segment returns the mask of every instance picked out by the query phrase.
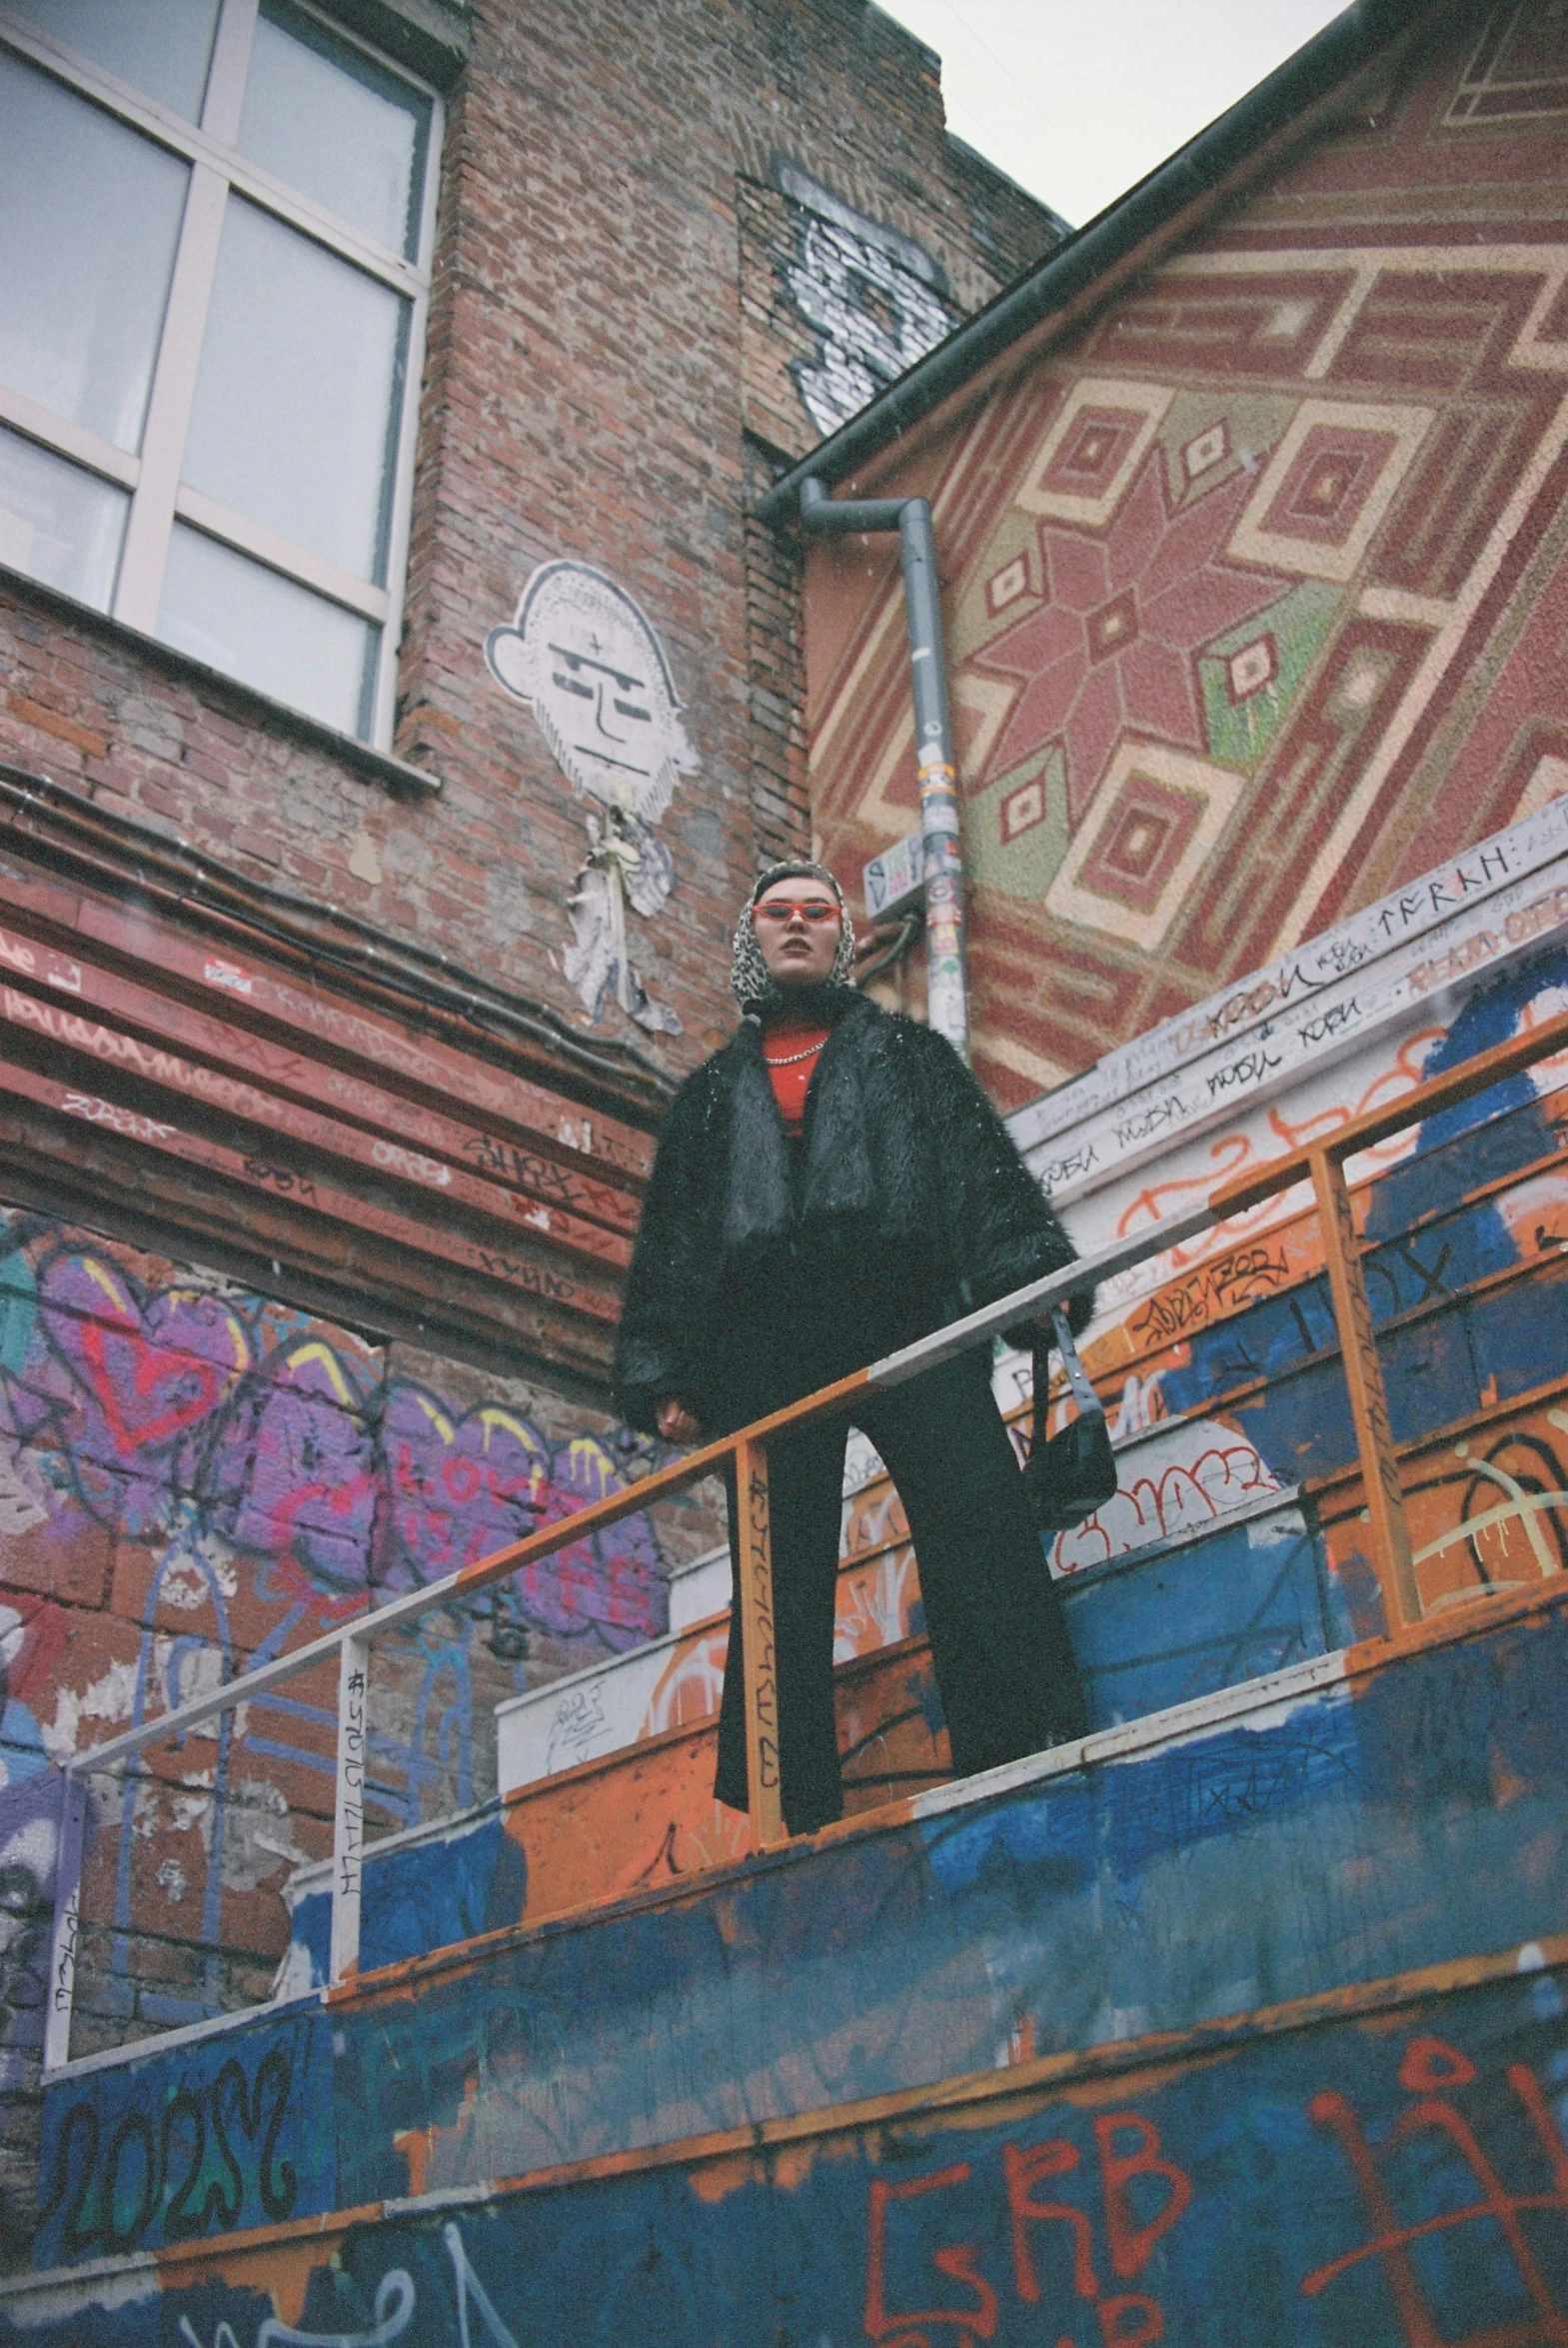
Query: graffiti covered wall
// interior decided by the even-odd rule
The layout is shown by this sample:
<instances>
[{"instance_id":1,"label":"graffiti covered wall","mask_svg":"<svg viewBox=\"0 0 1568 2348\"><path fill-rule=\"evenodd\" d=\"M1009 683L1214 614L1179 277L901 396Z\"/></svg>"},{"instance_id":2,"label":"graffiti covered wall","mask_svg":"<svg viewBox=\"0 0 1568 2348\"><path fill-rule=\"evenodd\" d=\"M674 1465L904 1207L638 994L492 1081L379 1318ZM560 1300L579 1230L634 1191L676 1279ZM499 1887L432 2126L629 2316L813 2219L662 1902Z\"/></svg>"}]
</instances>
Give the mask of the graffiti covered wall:
<instances>
[{"instance_id":1,"label":"graffiti covered wall","mask_svg":"<svg viewBox=\"0 0 1568 2348\"><path fill-rule=\"evenodd\" d=\"M386 1596L433 1580L603 1495L642 1462L641 1440L540 1388L356 1333L229 1281L22 1210L0 1207L0 1929L5 1954L3 2083L23 2146L36 2066L59 1794L50 1763L307 1640ZM296 1868L330 1849L335 1693L330 1672L292 1681L95 1792L75 2052L264 1997L289 1935L282 1889ZM713 1537L700 1506L635 1517L516 1575L495 1600L435 1614L378 1648L372 1683L368 1817L373 1831L390 1832L480 1801L495 1789L493 1706L506 1695L657 1635L666 1625L665 1558Z\"/></svg>"},{"instance_id":2,"label":"graffiti covered wall","mask_svg":"<svg viewBox=\"0 0 1568 2348\"><path fill-rule=\"evenodd\" d=\"M797 456L852 415L953 329L963 313L952 301L944 270L919 243L858 211L796 167L779 160L773 187L742 179L737 192L741 253L745 385L748 428L774 448Z\"/></svg>"},{"instance_id":3,"label":"graffiti covered wall","mask_svg":"<svg viewBox=\"0 0 1568 2348\"><path fill-rule=\"evenodd\" d=\"M537 2340L635 2340L647 2348L806 2339L831 2348L1089 2342L1109 2348L1235 2348L1431 2347L1488 2348L1561 2339L1568 2305L1568 2152L1564 2139L1564 1972L1537 1953L1524 1978L1427 1992L1343 2018L1282 2014L1250 2033L1135 2048L1100 2076L971 2078L943 2109L825 2111L811 2125L665 2148L651 2157L502 2187L303 2225L193 2257L180 2237L155 2260L114 2260L100 2281L21 2283L0 2302L0 2337L36 2348L75 2348L84 2319L105 2348L134 2348L154 2336L233 2348L519 2347ZM179 2167L196 2178L191 2095L179 2135Z\"/></svg>"},{"instance_id":4,"label":"graffiti covered wall","mask_svg":"<svg viewBox=\"0 0 1568 2348\"><path fill-rule=\"evenodd\" d=\"M325 2013L314 2000L271 2009L216 2037L154 2047L51 2083L38 2258L59 2297L28 2307L25 2285L0 2291L24 2338L109 2288L106 2312L140 2292L175 2291L188 2244L205 2235L201 2285L250 2268L262 2301L181 2299L164 2318L232 2322L238 2339L359 2338L369 2313L352 2299L302 2299L303 2263L342 2228L431 2213L441 2195L504 2211L509 2181L576 2164L591 2231L605 2178L729 2151L764 2154L758 2224L784 2224L779 2284L815 2313L806 2340L854 2341L874 2236L786 2232L805 2148L853 2097L877 2134L872 2163L889 2184L946 2165L916 2157L924 2127L953 2128L978 2160L985 2098L1032 2090L1059 2098L1057 2138L1093 2109L1141 2112L1201 2197L1184 2270L1135 2258L1098 2234L1095 2153L1036 2167L1094 2229L1095 2292L1053 2263L1051 2339L1089 2340L1112 2275L1157 2301L1172 2339L1500 2341L1517 2335L1476 2329L1484 2306L1510 2311L1527 2278L1499 2265L1480 2224L1468 2283L1416 2256L1434 2328L1401 2333L1386 2311L1389 2235L1473 2204L1465 2169L1434 2167L1406 2100L1490 2084L1457 2106L1512 2192L1540 2194L1535 2119L1543 2096L1563 2126L1562 2008L1548 1970L1568 1960L1562 1925L1563 1600L1559 1591L1243 1693L1229 1704L989 1786L926 1797L864 1830L536 1931L513 1932L359 1984ZM1223 2334L1204 2284L1218 2236L1228 2264L1248 2237L1267 2246L1246 2284L1248 2329ZM528 2338L571 2337L532 2247L503 2261ZM604 2261L564 2260L592 2339ZM726 2301L672 2339L755 2337ZM1026 2289L995 2337L1038 2341L1038 2300ZM1508 2015L1506 2061L1471 2022L1487 2010ZM1379 2174L1402 2215L1384 2226L1363 2186ZM830 2160L823 2188L852 2215L850 2179ZM1506 2062L1531 2064L1542 2095L1520 2094ZM950 2303L889 2288L888 2311ZM696 2199L710 2211L731 2198L718 2177ZM1534 2243L1558 2275L1562 2236ZM1161 2336L1110 2323L1110 2342Z\"/></svg>"},{"instance_id":5,"label":"graffiti covered wall","mask_svg":"<svg viewBox=\"0 0 1568 2348\"><path fill-rule=\"evenodd\" d=\"M1390 1623L1361 1522L1364 1509L1315 1213L1289 1194L1203 1232L1104 1287L1082 1349L1115 1430L1115 1496L1050 1545L1094 1731L1188 1704L1386 1633ZM1568 1222L1568 1058L1562 1057L1392 1137L1354 1163L1351 1197L1406 1494L1417 1584L1429 1609L1551 1582L1568 1567L1568 1325L1561 1310ZM669 1634L502 1707L499 1773L510 1802L452 1871L470 1913L490 1915L500 1855L527 1875L517 1911L532 1922L595 1900L681 1879L741 1849L736 1817L714 1806L712 1737L727 1640L724 1572L682 1584ZM1226 1085L1211 1094L1202 1069L1142 1072L1190 1097L1198 1138L1155 1121L1170 1151L1069 1204L1083 1246L1145 1226L1235 1166L1256 1164L1560 1013L1568 1002L1568 954L1538 933L1530 907L1558 902L1557 859L1356 970L1357 1002L1385 1007L1406 962L1423 987L1435 962L1462 961L1455 927L1484 918L1504 968L1466 975L1467 995L1436 1010L1419 990L1380 1037L1318 1060L1277 1098L1235 1110ZM848 1810L858 1814L941 1781L951 1772L913 1553L898 1496L872 1456L845 1497L836 1620L838 1736ZM411 1859L371 1872L363 1946L380 1965L462 1936ZM318 1870L314 1906L295 1911L302 1982L327 1978L327 1884ZM1561 806L1487 852L1500 865L1553 851ZM1013 1352L995 1373L1019 1443L1026 1437L1029 1360ZM1311 1016L1332 1042L1344 1032L1342 995ZM1134 1136L1148 1115L1137 1096L1116 1115ZM1071 1157L1080 1145L1070 1129L1041 1147ZM1112 1090L1119 1070L1105 1062L1086 1083ZM1254 1059L1288 1058L1268 1047L1226 1044ZM1051 1407L1065 1421L1074 1405L1060 1389ZM1349 949L1343 930L1318 944Z\"/></svg>"},{"instance_id":6,"label":"graffiti covered wall","mask_svg":"<svg viewBox=\"0 0 1568 2348\"><path fill-rule=\"evenodd\" d=\"M1011 1107L1551 798L1568 784L1568 699L1559 655L1568 589L1568 20L1560 9L1432 12L1416 50L1353 87L1282 168L1078 332L985 384L953 423L855 478L856 495L923 491L935 506L960 757L977 1066L994 1097ZM914 828L917 798L895 555L882 542L814 541L807 592L814 820L844 887L858 890L862 863Z\"/></svg>"}]
</instances>

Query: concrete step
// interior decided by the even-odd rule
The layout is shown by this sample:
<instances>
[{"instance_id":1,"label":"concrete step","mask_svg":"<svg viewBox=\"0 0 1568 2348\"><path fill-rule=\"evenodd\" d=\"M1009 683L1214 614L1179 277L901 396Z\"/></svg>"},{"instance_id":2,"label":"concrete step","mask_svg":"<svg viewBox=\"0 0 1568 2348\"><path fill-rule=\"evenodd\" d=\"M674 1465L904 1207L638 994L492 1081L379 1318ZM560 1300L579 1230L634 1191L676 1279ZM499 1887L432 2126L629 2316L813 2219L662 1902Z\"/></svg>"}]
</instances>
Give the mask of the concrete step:
<instances>
[{"instance_id":1,"label":"concrete step","mask_svg":"<svg viewBox=\"0 0 1568 2348\"><path fill-rule=\"evenodd\" d=\"M385 1838L367 1852L362 1909L362 1967L379 1969L506 1925L537 1920L742 1858L749 1844L746 1819L713 1799L718 1715L713 1710L534 1779L461 1815ZM835 1693L850 1815L946 1780L950 1761L923 1636L860 1657L841 1669ZM330 1933L331 1861L298 1870L286 1892L291 1912L290 1942L274 1994L289 1997L326 1985ZM717 1640L722 1670L724 1622L705 1634Z\"/></svg>"},{"instance_id":2,"label":"concrete step","mask_svg":"<svg viewBox=\"0 0 1568 2348\"><path fill-rule=\"evenodd\" d=\"M717 1708L729 1625L720 1615L503 1708L500 1722L503 1795L478 1809L376 1842L367 1856L362 1954L367 1967L402 1961L500 1925L540 1918L741 1855L745 1822L713 1800ZM1295 1500L1264 1493L1218 1518L1078 1573L1060 1586L1095 1728L1109 1728L1324 1653L1335 1602L1319 1549ZM951 1766L927 1641L918 1632L840 1663L837 1686L838 1735L850 1815L943 1781ZM331 1863L300 1870L290 1886L291 1936L278 1991L298 1992L326 1981ZM534 1770L520 1765L508 1728L520 1720L533 1739ZM595 1733L566 1743L554 1741L558 1719ZM875 1567L845 1566L841 1581Z\"/></svg>"},{"instance_id":3,"label":"concrete step","mask_svg":"<svg viewBox=\"0 0 1568 2348\"><path fill-rule=\"evenodd\" d=\"M444 2181L408 2147L421 2187L317 2213L297 2209L215 2238L115 2250L0 2282L0 2341L27 2348L522 2348L576 2341L670 2348L773 2342L1051 2342L1311 2348L1401 2340L1529 2343L1560 2339L1568 2278L1560 2049L1568 1989L1568 1940L1505 1945L1471 1959L1066 2057L1032 2055L1019 2028L1008 2040L1008 2061L941 2082L577 2163L551 2159L478 2185ZM264 2152L240 2151L247 2220L261 2170L277 2211L299 2200L300 2173L277 2159L297 2082L279 2069L259 2095ZM507 2160L513 2143L485 2127L486 2104L516 2080L523 2033L480 2080L457 2128ZM247 2108L196 2071L178 2093L183 2126L168 2132L177 2175L198 2174L190 2123L209 2095L235 2116Z\"/></svg>"},{"instance_id":4,"label":"concrete step","mask_svg":"<svg viewBox=\"0 0 1568 2348\"><path fill-rule=\"evenodd\" d=\"M1413 1968L1465 1963L1568 1932L1568 1576L1532 1594L1449 1609L1419 1630L1210 1694L975 1780L935 1787L768 1855L685 1876L665 1871L574 1917L515 1924L366 1976L326 2004L318 1994L69 2065L46 2083L42 2266L134 2252L163 2261L186 2241L439 2193L487 2202L493 2181L577 2162L615 2162L677 2139L788 2121L858 2098L903 2096L1025 2057L1076 2061L1093 2051L1304 1998L1338 1996ZM625 1758L542 1782L514 1804L540 1816L599 1771L629 1781ZM261 2302L234 2337L249 2348L262 2315L300 2323L299 2296ZM585 1839L582 1810L557 1815L561 1843ZM207 2348L220 2317L216 2300L195 2336ZM589 2208L584 2239L609 2256ZM680 1734L643 1756L680 1755ZM1372 2323L1334 2337L1385 2336Z\"/></svg>"},{"instance_id":5,"label":"concrete step","mask_svg":"<svg viewBox=\"0 0 1568 2348\"><path fill-rule=\"evenodd\" d=\"M716 1709L723 1680L730 1587L729 1551L720 1547L675 1574L670 1587L670 1630L664 1637L511 1699L497 1708L498 1782L504 1792L707 1717ZM1117 1438L1119 1491L1086 1528L1053 1544L1057 1576L1085 1588L1103 1567L1160 1563L1181 1547L1278 1513L1295 1498L1250 1444L1203 1415L1136 1427ZM858 1479L847 1479L836 1615L835 1660L839 1665L920 1632L923 1622L916 1566L897 1494L862 1438ZM1113 1658L1118 1636L1100 1606L1072 1605L1074 1622L1095 1615L1091 1649L1079 1659L1097 1677L1120 1673L1120 1685L1102 1709L1109 1720L1171 1700L1165 1688L1144 1688L1151 1658L1146 1642L1167 1653L1171 1637L1147 1618L1144 1597L1163 1582L1120 1592L1110 1612L1125 1615L1124 1652ZM1353 1636L1348 1610L1325 1583L1320 1613L1331 1634ZM1243 1637L1256 1599L1250 1574L1238 1598L1233 1633ZM1286 1658L1273 1652L1267 1661L1234 1667L1207 1685L1247 1676ZM998 1374L1002 1396L1020 1356ZM1235 1543L1214 1554L1232 1567ZM1318 1651L1322 1630L1297 1652Z\"/></svg>"},{"instance_id":6,"label":"concrete step","mask_svg":"<svg viewBox=\"0 0 1568 2348\"><path fill-rule=\"evenodd\" d=\"M497 1770L500 1789L508 1793L540 1777L602 1757L647 1737L707 1716L717 1706L723 1671L732 1576L728 1547L715 1549L672 1575L669 1586L670 1628L667 1635L516 1696L497 1707Z\"/></svg>"}]
</instances>

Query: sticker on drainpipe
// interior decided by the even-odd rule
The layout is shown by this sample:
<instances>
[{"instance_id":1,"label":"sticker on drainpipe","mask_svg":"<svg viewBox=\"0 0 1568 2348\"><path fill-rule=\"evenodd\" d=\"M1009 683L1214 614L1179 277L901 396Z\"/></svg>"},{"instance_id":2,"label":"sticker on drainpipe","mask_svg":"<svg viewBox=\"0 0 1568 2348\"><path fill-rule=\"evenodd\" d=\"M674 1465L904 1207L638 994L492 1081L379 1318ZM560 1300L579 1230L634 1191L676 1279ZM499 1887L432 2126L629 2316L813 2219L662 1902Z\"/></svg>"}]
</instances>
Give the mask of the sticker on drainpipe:
<instances>
[{"instance_id":1,"label":"sticker on drainpipe","mask_svg":"<svg viewBox=\"0 0 1568 2348\"><path fill-rule=\"evenodd\" d=\"M861 875L866 917L874 922L902 912L920 895L923 885L923 832L917 830L866 864Z\"/></svg>"}]
</instances>

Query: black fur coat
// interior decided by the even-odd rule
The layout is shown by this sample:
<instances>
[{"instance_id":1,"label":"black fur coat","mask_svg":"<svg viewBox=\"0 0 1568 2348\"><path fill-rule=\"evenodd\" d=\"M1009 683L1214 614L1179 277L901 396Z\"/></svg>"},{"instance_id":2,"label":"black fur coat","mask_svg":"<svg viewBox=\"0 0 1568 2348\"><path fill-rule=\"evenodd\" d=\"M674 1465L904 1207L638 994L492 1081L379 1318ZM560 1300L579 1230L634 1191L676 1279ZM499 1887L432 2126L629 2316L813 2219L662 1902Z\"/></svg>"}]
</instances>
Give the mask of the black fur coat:
<instances>
[{"instance_id":1,"label":"black fur coat","mask_svg":"<svg viewBox=\"0 0 1568 2348\"><path fill-rule=\"evenodd\" d=\"M614 1374L618 1404L632 1424L652 1432L659 1403L674 1395L689 1404L709 1434L725 1431L1071 1260L1072 1245L978 1085L943 1038L846 990L832 990L833 1025L812 1079L801 1140L790 1143L776 1104L755 1019L683 1085L664 1123L624 1302ZM1087 1315L1087 1299L1074 1299L1073 1322Z\"/></svg>"}]
</instances>

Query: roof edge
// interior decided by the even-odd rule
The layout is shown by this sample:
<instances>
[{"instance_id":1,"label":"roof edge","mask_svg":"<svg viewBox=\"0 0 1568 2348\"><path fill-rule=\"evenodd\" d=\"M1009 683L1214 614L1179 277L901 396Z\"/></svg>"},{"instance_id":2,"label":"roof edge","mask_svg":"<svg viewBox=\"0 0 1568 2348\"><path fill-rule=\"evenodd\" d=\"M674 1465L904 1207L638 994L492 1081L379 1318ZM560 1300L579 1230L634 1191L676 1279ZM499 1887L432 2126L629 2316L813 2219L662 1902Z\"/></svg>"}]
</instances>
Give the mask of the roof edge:
<instances>
[{"instance_id":1,"label":"roof edge","mask_svg":"<svg viewBox=\"0 0 1568 2348\"><path fill-rule=\"evenodd\" d=\"M957 157L966 170L978 169L1001 188L1015 195L1043 216L1058 244L1074 234L1073 224L1047 203L958 134L947 128L944 133L947 149ZM1029 265L1036 269L1040 262Z\"/></svg>"},{"instance_id":2,"label":"roof edge","mask_svg":"<svg viewBox=\"0 0 1568 2348\"><path fill-rule=\"evenodd\" d=\"M1436 0L1353 0L1351 4L1231 107L1105 210L1066 239L782 476L757 503L757 517L773 529L794 519L801 484L811 477L833 487L923 418L1023 335L1072 301L1159 229L1223 182L1267 139L1365 65L1434 5Z\"/></svg>"}]
</instances>

